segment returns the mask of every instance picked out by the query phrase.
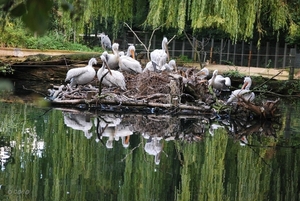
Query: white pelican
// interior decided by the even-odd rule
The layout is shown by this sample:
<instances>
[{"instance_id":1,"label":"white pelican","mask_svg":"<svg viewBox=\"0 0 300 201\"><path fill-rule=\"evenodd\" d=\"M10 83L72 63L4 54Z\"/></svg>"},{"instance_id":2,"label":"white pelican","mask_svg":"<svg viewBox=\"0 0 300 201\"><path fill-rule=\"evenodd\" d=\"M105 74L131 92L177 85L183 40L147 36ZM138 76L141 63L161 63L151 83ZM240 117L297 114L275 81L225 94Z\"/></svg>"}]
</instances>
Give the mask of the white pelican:
<instances>
[{"instance_id":1,"label":"white pelican","mask_svg":"<svg viewBox=\"0 0 300 201\"><path fill-rule=\"evenodd\" d=\"M107 86L112 87L110 86L115 86L120 87L123 91L127 90L126 87L125 78L121 72L114 70L110 70L109 65L108 67L106 59L104 55L101 55L100 57L103 63L102 67L98 70L97 75L97 76L99 80L100 81L103 75L107 73L107 75L103 78L102 83ZM105 65L107 68L109 69L105 69Z\"/></svg>"},{"instance_id":2,"label":"white pelican","mask_svg":"<svg viewBox=\"0 0 300 201\"><path fill-rule=\"evenodd\" d=\"M160 154L162 150L162 144L160 143L161 137L151 137L147 140L147 144L146 142L144 149L148 154L156 156L155 157L155 163L157 166L160 162Z\"/></svg>"},{"instance_id":3,"label":"white pelican","mask_svg":"<svg viewBox=\"0 0 300 201\"><path fill-rule=\"evenodd\" d=\"M70 69L67 73L66 77L65 82L70 81L70 85L71 87L75 86L79 84L83 85L88 83L92 81L94 79L96 72L94 68L93 67L94 64L97 64L97 60L95 58L91 58L89 61L87 66L85 67L76 68Z\"/></svg>"},{"instance_id":4,"label":"white pelican","mask_svg":"<svg viewBox=\"0 0 300 201\"><path fill-rule=\"evenodd\" d=\"M153 50L150 54L150 58L154 69L155 72L157 70L156 66L159 66L160 69L169 59L169 57L168 44L168 40L165 36L162 41L162 49L157 49Z\"/></svg>"},{"instance_id":5,"label":"white pelican","mask_svg":"<svg viewBox=\"0 0 300 201\"><path fill-rule=\"evenodd\" d=\"M116 134L115 132L115 141L118 141L120 137L121 138L123 147L126 148L130 145L129 144L130 135L134 134L133 133L131 126L125 125L121 123L122 124L120 124L115 127Z\"/></svg>"},{"instance_id":6,"label":"white pelican","mask_svg":"<svg viewBox=\"0 0 300 201\"><path fill-rule=\"evenodd\" d=\"M250 88L252 84L252 81L250 77L245 77L244 79L244 83L241 89L234 90L227 101L226 104L231 104L229 103L237 102L240 97L241 97L245 100L249 102L252 102L254 100L255 96L254 92L251 92Z\"/></svg>"},{"instance_id":7,"label":"white pelican","mask_svg":"<svg viewBox=\"0 0 300 201\"><path fill-rule=\"evenodd\" d=\"M175 68L175 72L177 72L177 68L176 61L172 59L172 60L169 61L169 63L165 63L161 68L158 69L157 67L157 71L167 71L169 72L174 70ZM143 72L150 71L154 71L153 63L151 61L147 63L145 69L144 67Z\"/></svg>"},{"instance_id":8,"label":"white pelican","mask_svg":"<svg viewBox=\"0 0 300 201\"><path fill-rule=\"evenodd\" d=\"M209 74L209 70L205 67L203 68L198 72L196 74L197 77L201 80L206 78Z\"/></svg>"},{"instance_id":9,"label":"white pelican","mask_svg":"<svg viewBox=\"0 0 300 201\"><path fill-rule=\"evenodd\" d=\"M132 45L130 45L127 51L127 54L119 57L119 64L120 70L127 71L127 72L142 73L142 69L141 65L139 61L135 60L134 51L135 51L135 47ZM131 55L132 57L129 56Z\"/></svg>"},{"instance_id":10,"label":"white pelican","mask_svg":"<svg viewBox=\"0 0 300 201\"><path fill-rule=\"evenodd\" d=\"M101 40L101 45L104 50L108 49L107 48L111 49L112 48L111 45L111 41L109 37L107 37L109 36L104 34L106 33L102 33L99 35Z\"/></svg>"},{"instance_id":11,"label":"white pelican","mask_svg":"<svg viewBox=\"0 0 300 201\"><path fill-rule=\"evenodd\" d=\"M86 115L81 113L76 114L76 113L67 112L63 112L64 120L64 124L69 127L75 130L79 130L83 131L85 136L89 139L92 137L92 133L91 133L88 131L92 128L93 124L91 121L87 121Z\"/></svg>"},{"instance_id":12,"label":"white pelican","mask_svg":"<svg viewBox=\"0 0 300 201\"><path fill-rule=\"evenodd\" d=\"M176 61L173 59L169 61L169 63L164 64L161 68L162 71L168 71L169 72L175 70L176 73L177 71Z\"/></svg>"},{"instance_id":13,"label":"white pelican","mask_svg":"<svg viewBox=\"0 0 300 201\"><path fill-rule=\"evenodd\" d=\"M110 54L106 51L105 51L101 54L104 55L106 57L107 63L110 69L117 70L119 67L119 44L117 43L113 43L112 48L113 54Z\"/></svg>"},{"instance_id":14,"label":"white pelican","mask_svg":"<svg viewBox=\"0 0 300 201\"><path fill-rule=\"evenodd\" d=\"M131 56L134 60L135 58L135 46L134 45L130 45L127 50L126 56L130 57Z\"/></svg>"},{"instance_id":15,"label":"white pelican","mask_svg":"<svg viewBox=\"0 0 300 201\"><path fill-rule=\"evenodd\" d=\"M144 69L143 68L143 73L149 71L154 71L154 69L153 65L151 61L149 61L146 65Z\"/></svg>"},{"instance_id":16,"label":"white pelican","mask_svg":"<svg viewBox=\"0 0 300 201\"><path fill-rule=\"evenodd\" d=\"M220 75L218 75L218 70L215 70L213 73L213 74L212 78L208 81L209 85L210 86L211 86L215 89L219 91L226 90L227 88L227 87L231 86L231 81L229 77L224 77Z\"/></svg>"}]
</instances>

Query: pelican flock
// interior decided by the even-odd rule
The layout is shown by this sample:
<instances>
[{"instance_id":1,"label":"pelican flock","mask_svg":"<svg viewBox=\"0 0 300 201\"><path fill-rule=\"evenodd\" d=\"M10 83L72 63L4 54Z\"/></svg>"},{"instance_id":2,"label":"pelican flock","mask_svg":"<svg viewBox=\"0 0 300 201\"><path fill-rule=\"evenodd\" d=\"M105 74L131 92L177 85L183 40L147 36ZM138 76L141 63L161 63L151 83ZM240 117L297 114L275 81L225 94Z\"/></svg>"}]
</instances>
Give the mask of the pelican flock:
<instances>
[{"instance_id":1,"label":"pelican flock","mask_svg":"<svg viewBox=\"0 0 300 201\"><path fill-rule=\"evenodd\" d=\"M91 58L89 61L87 66L85 67L76 68L70 69L67 73L65 81L66 82L70 81L70 86L72 87L78 85L83 85L88 83L92 81L94 78L96 74L96 70L92 66L97 64L97 60L95 58Z\"/></svg>"},{"instance_id":2,"label":"pelican flock","mask_svg":"<svg viewBox=\"0 0 300 201\"><path fill-rule=\"evenodd\" d=\"M70 81L70 86L72 87L86 84L92 81L96 74L99 81L102 77L102 84L108 87L117 87L124 91L127 90L125 77L121 71L138 74L144 73L148 71L158 72L157 73L165 71L168 72L171 77L175 78L182 77L184 83L189 83L190 77L184 74L182 70L178 71L175 59L169 59L168 43L168 39L164 36L161 45L161 49L155 49L150 54L150 60L143 70L141 63L135 59L135 46L130 44L126 51L119 51L119 44L115 43L111 44L110 40L106 34L102 33L100 35L102 47L111 48L112 53L104 51L100 57L103 63L97 73L93 67L98 61L94 58L90 59L87 66L85 67L70 69L67 73L65 81ZM209 71L206 67L197 72L192 72L192 77L206 83L216 91L219 92L226 90L228 90L231 85L231 81L229 77L225 77L218 74L218 70L214 70L211 79L206 80L209 75ZM244 80L244 84L242 88L237 90L233 90L229 98L226 102L227 105L238 101L238 98L243 97L245 101L253 102L255 95L250 89L252 82L250 77L246 77Z\"/></svg>"}]
</instances>

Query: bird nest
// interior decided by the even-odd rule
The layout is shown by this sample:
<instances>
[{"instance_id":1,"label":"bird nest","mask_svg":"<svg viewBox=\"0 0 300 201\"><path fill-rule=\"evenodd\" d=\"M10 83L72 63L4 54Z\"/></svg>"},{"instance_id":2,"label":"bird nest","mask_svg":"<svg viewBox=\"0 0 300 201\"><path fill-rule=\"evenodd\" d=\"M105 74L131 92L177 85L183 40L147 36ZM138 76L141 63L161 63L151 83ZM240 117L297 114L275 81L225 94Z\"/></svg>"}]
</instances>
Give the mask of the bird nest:
<instances>
[{"instance_id":1,"label":"bird nest","mask_svg":"<svg viewBox=\"0 0 300 201\"><path fill-rule=\"evenodd\" d=\"M140 74L135 75L127 73L123 73L126 79L127 88L128 90L124 93L128 96L139 100L152 96L157 98L153 98L151 99L155 102L165 103L169 102L162 97L164 97L168 94L170 93L170 88L168 84L170 83L170 78L167 73L157 73L148 71L148 72Z\"/></svg>"}]
</instances>

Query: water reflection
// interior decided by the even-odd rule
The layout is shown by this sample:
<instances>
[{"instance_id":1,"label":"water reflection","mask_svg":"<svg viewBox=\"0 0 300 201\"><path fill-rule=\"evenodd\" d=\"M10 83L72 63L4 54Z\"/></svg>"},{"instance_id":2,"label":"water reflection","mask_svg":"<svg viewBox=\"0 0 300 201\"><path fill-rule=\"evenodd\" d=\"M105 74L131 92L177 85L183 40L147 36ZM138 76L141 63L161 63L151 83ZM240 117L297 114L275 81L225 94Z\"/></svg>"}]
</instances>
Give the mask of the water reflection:
<instances>
[{"instance_id":1,"label":"water reflection","mask_svg":"<svg viewBox=\"0 0 300 201\"><path fill-rule=\"evenodd\" d=\"M182 116L154 115L102 113L98 115L91 113L67 109L62 111L65 125L73 129L82 131L87 139L91 139L94 133L95 135L93 139L97 142L101 142L108 149L113 149L116 143L119 143L120 139L123 148L128 148L130 144L130 136L134 134L141 134L145 140L144 147L144 151L148 154L154 157L154 161L156 165L160 165L160 156L163 149L163 145L164 141L173 141L196 142L202 141L209 136L205 133L209 133L211 137L214 137L217 130L221 129L226 131L228 136L234 139L234 142L238 143L242 146L251 146L247 138L252 135L273 137L276 138L276 132L278 132L281 127L279 122L263 121L259 121L251 119L240 119L222 118L214 116Z\"/></svg>"},{"instance_id":2,"label":"water reflection","mask_svg":"<svg viewBox=\"0 0 300 201\"><path fill-rule=\"evenodd\" d=\"M100 113L84 112L72 110L48 110L35 108L27 105L5 104L1 104L0 139L1 168L0 175L0 197L4 200L267 200L297 200L299 196L300 173L299 169L300 159L300 125L296 115L300 110L300 104L293 107L295 114L283 113L284 128L278 123L256 121L252 119L239 121L233 118L225 117L221 118L209 115L199 116L182 116L127 114Z\"/></svg>"}]
</instances>

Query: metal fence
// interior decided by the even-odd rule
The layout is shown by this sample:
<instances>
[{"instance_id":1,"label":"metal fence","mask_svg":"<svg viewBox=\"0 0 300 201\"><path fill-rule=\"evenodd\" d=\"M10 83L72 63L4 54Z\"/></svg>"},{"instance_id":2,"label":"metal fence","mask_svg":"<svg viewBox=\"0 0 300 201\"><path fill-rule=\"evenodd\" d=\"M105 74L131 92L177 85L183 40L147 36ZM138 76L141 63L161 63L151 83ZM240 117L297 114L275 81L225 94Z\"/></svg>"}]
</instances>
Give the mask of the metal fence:
<instances>
[{"instance_id":1,"label":"metal fence","mask_svg":"<svg viewBox=\"0 0 300 201\"><path fill-rule=\"evenodd\" d=\"M297 54L296 47L289 47L288 44L284 44L282 48L278 43L274 43L267 42L258 48L254 42L247 42L243 41L234 43L230 40L222 39L221 40L207 39L202 38L201 40L191 39L191 43L186 39L178 40L174 39L169 44L169 50L171 58L176 58L183 55L194 61L206 62L207 60L211 63L220 64L229 64L238 66L280 68L284 68L292 66L295 67L300 67L300 53ZM133 43L136 47L137 54L138 53L146 50L144 48L139 42L133 34L132 35L128 34L126 39L122 42ZM157 48L161 49L161 44L162 38L158 38L154 36L151 42L152 42L150 51ZM147 47L150 35L149 33L143 33L143 35L139 34L138 37ZM200 60L198 57L197 51L200 55ZM126 44L123 48L126 49Z\"/></svg>"},{"instance_id":2,"label":"metal fence","mask_svg":"<svg viewBox=\"0 0 300 201\"><path fill-rule=\"evenodd\" d=\"M208 39L204 38L200 39L191 38L190 41L185 38L181 39L182 40L176 39L172 40L169 44L170 58L186 57L197 62L207 62L217 64L227 64L239 66L256 67L281 68L291 67L300 68L300 54L297 50L297 47L289 47L288 44L283 44L266 42L261 44L259 49L256 45L256 42L249 41L251 42L242 41L235 43L228 39L215 40L212 38ZM114 41L120 43L120 49L125 50L128 46L128 44L134 44L136 48L136 53L146 52L145 48L144 48L132 32L128 32L120 38ZM145 32L135 32L143 43L148 47L151 33ZM151 46L150 51L157 49L161 49L161 44L162 38L154 36L151 41ZM94 37L90 37L89 41L93 41L93 45L100 45L99 40ZM198 56L197 51L200 55L200 59Z\"/></svg>"}]
</instances>

